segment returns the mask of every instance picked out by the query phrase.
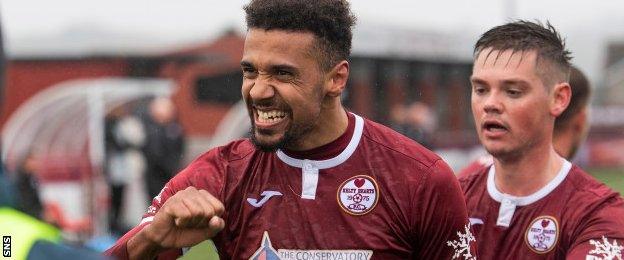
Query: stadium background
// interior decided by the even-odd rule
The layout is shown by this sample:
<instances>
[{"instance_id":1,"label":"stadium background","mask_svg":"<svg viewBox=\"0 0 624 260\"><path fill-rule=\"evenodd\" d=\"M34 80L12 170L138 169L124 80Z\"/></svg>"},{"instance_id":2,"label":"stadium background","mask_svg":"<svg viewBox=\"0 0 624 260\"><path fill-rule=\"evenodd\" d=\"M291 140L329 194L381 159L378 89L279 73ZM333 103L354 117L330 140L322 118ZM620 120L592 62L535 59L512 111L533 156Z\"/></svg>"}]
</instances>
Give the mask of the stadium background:
<instances>
[{"instance_id":1,"label":"stadium background","mask_svg":"<svg viewBox=\"0 0 624 260\"><path fill-rule=\"evenodd\" d=\"M193 3L184 0L174 8L158 3L151 7L145 1L113 1L103 7L102 17L89 17L94 7L68 0L55 2L55 8L29 6L27 1L8 0L0 3L8 63L0 123L3 131L2 156L10 175L30 151L34 151L41 167L37 173L44 203L56 205L63 218L66 237L77 242L84 242L107 234L106 213L110 203L103 176L103 117L114 108L123 103L142 102L149 96L171 96L179 110L180 121L187 135L187 149L183 159L187 162L203 151L230 138L244 134L246 125L240 119L239 101L241 77L239 66L244 38L243 17L240 8L245 1ZM575 161L616 190L624 193L624 72L624 27L613 26L624 22L614 11L619 8L604 3L592 4L580 1L550 3L545 7L536 1L518 2L508 1L491 1L473 5L458 1L443 1L446 7L429 2L422 6L407 6L390 1L383 12L371 1L354 2L354 12L361 17L354 33L351 77L343 100L348 109L384 124L390 124L393 105L421 101L437 114L437 127L430 140L433 146L457 170L481 153L473 127L469 103L470 93L468 78L471 71L472 45L481 30L513 18L549 20L560 27L576 57L574 62L587 73L594 87L590 114L591 130ZM145 207L135 201L126 203L126 221L135 224ZM55 16L70 16L63 22L51 18L50 24L58 23L55 29L33 25L35 16L42 22ZM432 18L415 18L398 10L407 8L432 13ZM575 20L554 14L565 5L580 18ZM124 27L118 20L124 21L131 26ZM490 17L476 19L477 14ZM203 15L192 9L203 9Z\"/></svg>"}]
</instances>

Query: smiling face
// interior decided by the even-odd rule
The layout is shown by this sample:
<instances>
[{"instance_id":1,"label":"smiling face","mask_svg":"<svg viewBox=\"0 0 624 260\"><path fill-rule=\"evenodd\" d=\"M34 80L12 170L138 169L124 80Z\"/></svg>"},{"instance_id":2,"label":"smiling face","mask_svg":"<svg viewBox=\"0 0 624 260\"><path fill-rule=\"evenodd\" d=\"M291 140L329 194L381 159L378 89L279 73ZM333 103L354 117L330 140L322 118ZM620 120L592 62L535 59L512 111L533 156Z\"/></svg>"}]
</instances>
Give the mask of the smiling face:
<instances>
[{"instance_id":1,"label":"smiling face","mask_svg":"<svg viewBox=\"0 0 624 260\"><path fill-rule=\"evenodd\" d=\"M315 36L311 33L276 30L249 29L245 42L243 57L241 63L243 74L242 94L247 106L252 125L252 140L257 147L263 150L269 151L293 145L317 130L321 115L322 102L326 94L324 90L327 79L316 58Z\"/></svg>"},{"instance_id":2,"label":"smiling face","mask_svg":"<svg viewBox=\"0 0 624 260\"><path fill-rule=\"evenodd\" d=\"M546 147L551 144L554 118L566 108L569 97L561 94L566 87L569 92L569 85L565 83L554 86L545 86L537 71L544 64L537 66L537 51L515 52L508 50L503 51L493 50L488 48L481 51L476 58L471 79L472 89L471 104L479 139L489 153L498 158L512 158L517 157L536 147Z\"/></svg>"}]
</instances>

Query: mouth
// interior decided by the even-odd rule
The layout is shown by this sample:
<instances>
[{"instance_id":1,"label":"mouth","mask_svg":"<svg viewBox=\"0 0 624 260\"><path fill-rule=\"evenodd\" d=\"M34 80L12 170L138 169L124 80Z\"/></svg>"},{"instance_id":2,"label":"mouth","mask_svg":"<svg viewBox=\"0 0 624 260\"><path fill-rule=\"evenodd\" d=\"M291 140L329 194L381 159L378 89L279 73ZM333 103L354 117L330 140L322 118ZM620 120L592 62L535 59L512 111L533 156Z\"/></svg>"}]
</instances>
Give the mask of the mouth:
<instances>
[{"instance_id":1,"label":"mouth","mask_svg":"<svg viewBox=\"0 0 624 260\"><path fill-rule=\"evenodd\" d=\"M281 110L273 109L262 109L254 108L255 122L256 126L263 127L268 127L277 125L281 123L287 119L289 115L289 113L285 111Z\"/></svg>"},{"instance_id":2,"label":"mouth","mask_svg":"<svg viewBox=\"0 0 624 260\"><path fill-rule=\"evenodd\" d=\"M502 123L498 121L490 120L486 120L482 125L482 129L485 133L487 136L494 137L499 136L509 131L507 127Z\"/></svg>"}]
</instances>

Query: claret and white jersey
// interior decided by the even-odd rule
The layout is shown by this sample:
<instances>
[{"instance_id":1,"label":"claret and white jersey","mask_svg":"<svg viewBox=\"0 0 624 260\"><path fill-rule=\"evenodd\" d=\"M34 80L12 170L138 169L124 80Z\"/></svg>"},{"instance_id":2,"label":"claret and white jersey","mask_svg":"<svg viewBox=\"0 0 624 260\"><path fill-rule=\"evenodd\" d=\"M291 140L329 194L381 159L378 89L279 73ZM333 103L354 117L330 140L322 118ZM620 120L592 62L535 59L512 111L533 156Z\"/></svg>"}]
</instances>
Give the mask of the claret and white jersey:
<instances>
[{"instance_id":1,"label":"claret and white jersey","mask_svg":"<svg viewBox=\"0 0 624 260\"><path fill-rule=\"evenodd\" d=\"M381 125L349 113L349 127L342 136L330 144L304 152L283 151L265 152L256 149L249 140L240 140L211 150L200 157L168 183L144 216L143 223L123 237L108 253L123 258L127 257L126 241L150 222L163 203L177 192L191 186L206 190L224 202L226 227L213 239L222 259L473 259L475 254L473 246L474 238L468 229L467 212L459 184L449 167L436 155L409 139ZM171 250L160 255L174 257L181 255L181 250Z\"/></svg>"},{"instance_id":2,"label":"claret and white jersey","mask_svg":"<svg viewBox=\"0 0 624 260\"><path fill-rule=\"evenodd\" d=\"M557 176L543 188L530 196L517 197L502 193L497 189L494 181L495 171L492 164L470 173L465 171L459 178L466 197L470 220L477 242L480 259L621 259L624 248L624 200L615 192L566 160Z\"/></svg>"}]
</instances>

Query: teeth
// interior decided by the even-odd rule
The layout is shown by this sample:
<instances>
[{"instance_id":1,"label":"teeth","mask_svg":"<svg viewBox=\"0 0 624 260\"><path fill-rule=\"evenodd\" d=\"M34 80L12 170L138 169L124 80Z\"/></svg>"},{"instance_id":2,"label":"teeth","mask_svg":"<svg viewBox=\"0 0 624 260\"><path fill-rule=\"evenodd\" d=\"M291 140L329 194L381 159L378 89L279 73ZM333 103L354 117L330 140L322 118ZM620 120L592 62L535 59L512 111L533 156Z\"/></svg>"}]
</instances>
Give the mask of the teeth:
<instances>
[{"instance_id":1,"label":"teeth","mask_svg":"<svg viewBox=\"0 0 624 260\"><path fill-rule=\"evenodd\" d=\"M280 120L284 117L286 116L286 112L277 110L267 111L263 111L257 110L258 116L259 121L265 123L272 123L276 122Z\"/></svg>"}]
</instances>

